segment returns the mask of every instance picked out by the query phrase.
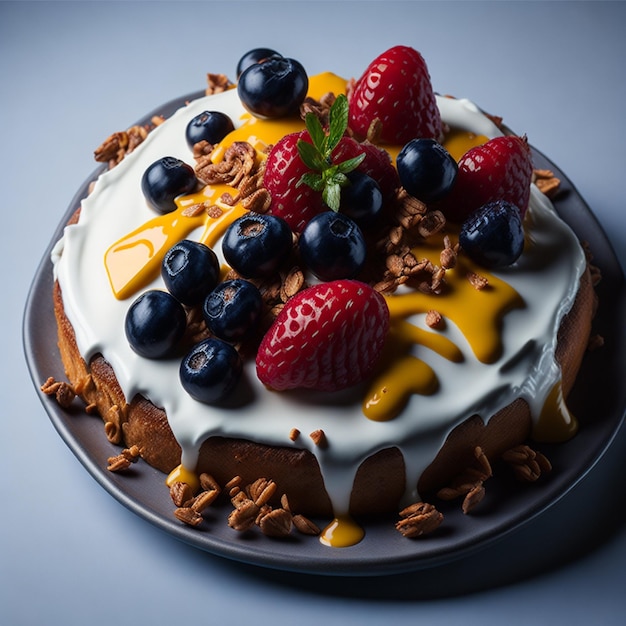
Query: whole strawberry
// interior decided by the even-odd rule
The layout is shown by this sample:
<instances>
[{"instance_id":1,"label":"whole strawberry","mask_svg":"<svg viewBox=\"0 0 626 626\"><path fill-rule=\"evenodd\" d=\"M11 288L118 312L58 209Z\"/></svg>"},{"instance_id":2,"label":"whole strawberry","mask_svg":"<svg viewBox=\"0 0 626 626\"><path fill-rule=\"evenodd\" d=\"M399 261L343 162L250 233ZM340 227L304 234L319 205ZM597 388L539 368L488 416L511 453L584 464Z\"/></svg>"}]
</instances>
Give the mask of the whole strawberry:
<instances>
[{"instance_id":1,"label":"whole strawberry","mask_svg":"<svg viewBox=\"0 0 626 626\"><path fill-rule=\"evenodd\" d=\"M298 148L298 142L303 141L310 144L311 140L308 131L304 130L299 132L286 135L274 145L267 157L264 176L264 186L269 191L272 198L270 212L284 219L294 232L300 232L312 217L326 209L321 193L306 185L298 184L302 177L311 170L300 158Z\"/></svg>"},{"instance_id":2,"label":"whole strawberry","mask_svg":"<svg viewBox=\"0 0 626 626\"><path fill-rule=\"evenodd\" d=\"M288 300L261 342L256 359L257 376L262 383L275 390L306 388L321 391L336 391L347 388L364 380L370 375L381 353L389 325L389 312L384 297L362 282L351 280L337 280L308 287Z\"/></svg>"},{"instance_id":3,"label":"whole strawberry","mask_svg":"<svg viewBox=\"0 0 626 626\"><path fill-rule=\"evenodd\" d=\"M517 206L523 219L528 206L533 168L531 152L525 137L513 136L503 136L492 139L483 145L470 149L460 160L456 182L452 190L439 207L449 220L460 223L484 205L493 201L502 200Z\"/></svg>"},{"instance_id":4,"label":"whole strawberry","mask_svg":"<svg viewBox=\"0 0 626 626\"><path fill-rule=\"evenodd\" d=\"M372 61L356 84L350 98L350 109L349 124L352 130L363 137L367 136L371 123L378 118L382 124L381 141L385 143L402 145L415 138L430 138L439 140L442 134L442 125L427 66L421 54L412 48L405 46L395 46L380 55Z\"/></svg>"}]
</instances>

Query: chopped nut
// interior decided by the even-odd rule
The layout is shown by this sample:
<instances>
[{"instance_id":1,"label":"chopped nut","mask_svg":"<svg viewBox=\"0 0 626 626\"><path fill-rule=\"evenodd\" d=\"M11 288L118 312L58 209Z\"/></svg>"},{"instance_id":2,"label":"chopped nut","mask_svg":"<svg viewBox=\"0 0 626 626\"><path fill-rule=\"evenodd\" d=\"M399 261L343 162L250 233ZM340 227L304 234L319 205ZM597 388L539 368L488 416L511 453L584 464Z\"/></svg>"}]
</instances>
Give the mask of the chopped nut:
<instances>
[{"instance_id":1,"label":"chopped nut","mask_svg":"<svg viewBox=\"0 0 626 626\"><path fill-rule=\"evenodd\" d=\"M199 526L202 522L203 518L201 514L189 507L180 507L174 510L175 517L182 522L190 526L195 527Z\"/></svg>"},{"instance_id":2,"label":"chopped nut","mask_svg":"<svg viewBox=\"0 0 626 626\"><path fill-rule=\"evenodd\" d=\"M43 393L47 395L54 395L57 402L63 408L68 408L71 404L76 396L76 392L69 383L56 381L53 377L49 377L40 388Z\"/></svg>"},{"instance_id":3,"label":"chopped nut","mask_svg":"<svg viewBox=\"0 0 626 626\"><path fill-rule=\"evenodd\" d=\"M533 181L541 192L548 197L554 197L560 188L560 181L551 170L545 169L533 169Z\"/></svg>"},{"instance_id":4,"label":"chopped nut","mask_svg":"<svg viewBox=\"0 0 626 626\"><path fill-rule=\"evenodd\" d=\"M472 271L468 271L466 275L467 278L470 283L475 289L480 290L485 289L488 285L488 278L479 275Z\"/></svg>"},{"instance_id":5,"label":"chopped nut","mask_svg":"<svg viewBox=\"0 0 626 626\"><path fill-rule=\"evenodd\" d=\"M200 486L204 490L208 491L215 490L219 492L221 491L220 487L216 480L210 474L206 473L202 473L199 477Z\"/></svg>"},{"instance_id":6,"label":"chopped nut","mask_svg":"<svg viewBox=\"0 0 626 626\"><path fill-rule=\"evenodd\" d=\"M235 530L241 532L249 529L255 524L256 518L259 512L259 508L251 499L244 499L231 513L228 518L228 525Z\"/></svg>"},{"instance_id":7,"label":"chopped nut","mask_svg":"<svg viewBox=\"0 0 626 626\"><path fill-rule=\"evenodd\" d=\"M308 535L315 536L319 535L321 531L317 525L309 519L300 514L295 514L292 519L294 525L298 532L302 534Z\"/></svg>"},{"instance_id":8,"label":"chopped nut","mask_svg":"<svg viewBox=\"0 0 626 626\"><path fill-rule=\"evenodd\" d=\"M107 470L113 472L123 471L127 469L140 458L140 452L138 446L134 445L129 448L124 449L117 456L109 457L107 461L108 463Z\"/></svg>"},{"instance_id":9,"label":"chopped nut","mask_svg":"<svg viewBox=\"0 0 626 626\"><path fill-rule=\"evenodd\" d=\"M426 325L432 328L437 329L441 329L445 324L443 318L439 312L431 309L427 312L425 320Z\"/></svg>"},{"instance_id":10,"label":"chopped nut","mask_svg":"<svg viewBox=\"0 0 626 626\"><path fill-rule=\"evenodd\" d=\"M481 481L473 487L466 495L463 502L462 507L463 513L467 514L477 505L483 500L485 493L484 485Z\"/></svg>"},{"instance_id":11,"label":"chopped nut","mask_svg":"<svg viewBox=\"0 0 626 626\"><path fill-rule=\"evenodd\" d=\"M247 487L246 490L250 499L259 507L261 507L267 503L275 493L277 486L275 482L264 478L259 478L259 479Z\"/></svg>"},{"instance_id":12,"label":"chopped nut","mask_svg":"<svg viewBox=\"0 0 626 626\"><path fill-rule=\"evenodd\" d=\"M275 537L284 537L290 534L292 527L292 516L290 512L281 508L272 510L261 517L258 523L261 530L266 536Z\"/></svg>"},{"instance_id":13,"label":"chopped nut","mask_svg":"<svg viewBox=\"0 0 626 626\"><path fill-rule=\"evenodd\" d=\"M305 283L304 274L299 267L292 267L280 287L280 298L282 302L286 302L300 291L303 287Z\"/></svg>"},{"instance_id":14,"label":"chopped nut","mask_svg":"<svg viewBox=\"0 0 626 626\"><path fill-rule=\"evenodd\" d=\"M205 92L206 95L211 95L223 92L230 88L232 84L226 75L224 74L207 73L207 86Z\"/></svg>"},{"instance_id":15,"label":"chopped nut","mask_svg":"<svg viewBox=\"0 0 626 626\"><path fill-rule=\"evenodd\" d=\"M188 502L192 500L194 496L191 487L186 483L179 481L175 481L170 487L170 495L174 504L178 507L183 507Z\"/></svg>"},{"instance_id":16,"label":"chopped nut","mask_svg":"<svg viewBox=\"0 0 626 626\"><path fill-rule=\"evenodd\" d=\"M289 435L289 439L294 442L299 438L300 432L297 428L292 428L290 431Z\"/></svg>"},{"instance_id":17,"label":"chopped nut","mask_svg":"<svg viewBox=\"0 0 626 626\"><path fill-rule=\"evenodd\" d=\"M502 460L508 464L512 469L517 479L526 482L533 482L539 479L542 474L550 472L552 467L548 459L541 453L534 450L527 445L521 445L513 448L502 454Z\"/></svg>"},{"instance_id":18,"label":"chopped nut","mask_svg":"<svg viewBox=\"0 0 626 626\"><path fill-rule=\"evenodd\" d=\"M406 537L411 538L419 537L432 532L437 529L443 520L443 516L433 505L422 502L417 502L404 509L400 513L401 518L396 524L396 529Z\"/></svg>"},{"instance_id":19,"label":"chopped nut","mask_svg":"<svg viewBox=\"0 0 626 626\"><path fill-rule=\"evenodd\" d=\"M324 448L327 446L327 441L326 436L323 430L319 429L314 431L309 435L317 447Z\"/></svg>"},{"instance_id":20,"label":"chopped nut","mask_svg":"<svg viewBox=\"0 0 626 626\"><path fill-rule=\"evenodd\" d=\"M221 491L214 489L203 491L194 498L191 504L191 508L196 512L200 513L210 506L216 499Z\"/></svg>"}]
</instances>

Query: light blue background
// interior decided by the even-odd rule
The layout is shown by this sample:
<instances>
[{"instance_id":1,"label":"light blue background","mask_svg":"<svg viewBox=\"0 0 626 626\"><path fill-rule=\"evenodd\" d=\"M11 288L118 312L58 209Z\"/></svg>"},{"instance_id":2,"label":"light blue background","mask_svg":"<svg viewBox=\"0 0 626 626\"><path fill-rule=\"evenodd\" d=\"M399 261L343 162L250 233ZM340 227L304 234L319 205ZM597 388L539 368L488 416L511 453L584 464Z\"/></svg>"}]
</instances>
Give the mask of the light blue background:
<instances>
[{"instance_id":1,"label":"light blue background","mask_svg":"<svg viewBox=\"0 0 626 626\"><path fill-rule=\"evenodd\" d=\"M296 623L306 625L406 623L455 624L621 624L626 606L626 524L625 503L626 437L623 433L588 477L552 510L495 546L455 564L391 579L346 580L281 574L237 565L186 547L128 511L96 485L60 439L46 416L26 371L21 342L21 318L27 291L43 252L75 191L94 168L92 153L103 139L169 99L204 88L207 71L233 74L238 57L251 47L270 46L299 59L311 74L330 69L347 77L358 75L375 55L398 42L414 46L425 56L437 91L468 97L498 115L565 170L593 209L626 266L625 188L624 179L626 76L626 5L616 2L334 2L43 2L0 3L0 170L3 237L2 370L2 444L0 456L0 624L209 624Z\"/></svg>"}]
</instances>

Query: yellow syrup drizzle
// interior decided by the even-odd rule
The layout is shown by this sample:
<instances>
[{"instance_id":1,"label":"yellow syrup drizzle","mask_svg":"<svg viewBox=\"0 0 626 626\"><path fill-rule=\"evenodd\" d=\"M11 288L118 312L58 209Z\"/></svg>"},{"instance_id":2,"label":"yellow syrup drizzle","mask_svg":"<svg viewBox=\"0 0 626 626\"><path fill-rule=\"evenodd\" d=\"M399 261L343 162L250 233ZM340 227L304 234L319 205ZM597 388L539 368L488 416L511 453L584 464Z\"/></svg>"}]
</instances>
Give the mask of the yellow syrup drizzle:
<instances>
[{"instance_id":1,"label":"yellow syrup drizzle","mask_svg":"<svg viewBox=\"0 0 626 626\"><path fill-rule=\"evenodd\" d=\"M200 488L200 482L195 472L187 469L183 465L179 465L172 470L166 479L166 486L171 487L174 483L178 482L187 483L194 493Z\"/></svg>"},{"instance_id":2,"label":"yellow syrup drizzle","mask_svg":"<svg viewBox=\"0 0 626 626\"><path fill-rule=\"evenodd\" d=\"M433 309L438 311L445 320L451 320L463 334L477 359L486 364L495 362L502 354L501 324L503 316L512 309L524 307L523 300L516 290L503 281L475 266L467 259L460 257L455 268L446 271L446 283L442 294L432 295L416 291L387 297L392 331L391 342L400 340L406 347L407 340L418 346L432 349L448 360L455 361L462 360L462 353L458 347L439 341L444 338L433 332L418 329L405 320L412 315L424 314ZM363 401L363 412L367 418L376 421L385 421L395 418L404 407L412 394L430 395L438 389L437 374L417 356L407 355L402 358L393 360L374 380ZM435 236L413 251L417 258L427 257L435 264L438 260L438 255L443 246L442 236ZM488 278L488 286L480 290L475 289L466 277L469 271L476 272Z\"/></svg>"},{"instance_id":3,"label":"yellow syrup drizzle","mask_svg":"<svg viewBox=\"0 0 626 626\"><path fill-rule=\"evenodd\" d=\"M536 442L551 443L558 443L566 441L575 435L578 429L578 422L575 416L570 413L565 401L560 379L553 387L549 393L538 419L534 424L531 436Z\"/></svg>"},{"instance_id":4,"label":"yellow syrup drizzle","mask_svg":"<svg viewBox=\"0 0 626 626\"><path fill-rule=\"evenodd\" d=\"M329 525L325 527L320 535L319 539L321 543L327 546L337 548L341 548L353 546L361 541L365 533L363 529L347 515L336 516Z\"/></svg>"},{"instance_id":5,"label":"yellow syrup drizzle","mask_svg":"<svg viewBox=\"0 0 626 626\"><path fill-rule=\"evenodd\" d=\"M104 263L114 295L121 300L128 298L144 287L157 277L163 257L170 247L204 224L205 228L201 241L213 246L231 223L246 211L239 203L232 207L218 200L225 192L235 197L238 191L226 185L206 185L201 192L176 198L177 209L171 213L157 216L116 242L106 251ZM249 141L259 152L259 158L265 158L262 151L288 133L304 129L304 122L298 116L277 120L261 120L246 114L244 124L227 136L219 145L212 156L213 162L219 162L230 145L236 141ZM324 73L310 78L308 96L318 99L327 92L344 93L347 81L331 73ZM204 202L219 205L224 211L222 215L216 218L211 217L205 212L197 216L187 216L183 213L189 206Z\"/></svg>"}]
</instances>

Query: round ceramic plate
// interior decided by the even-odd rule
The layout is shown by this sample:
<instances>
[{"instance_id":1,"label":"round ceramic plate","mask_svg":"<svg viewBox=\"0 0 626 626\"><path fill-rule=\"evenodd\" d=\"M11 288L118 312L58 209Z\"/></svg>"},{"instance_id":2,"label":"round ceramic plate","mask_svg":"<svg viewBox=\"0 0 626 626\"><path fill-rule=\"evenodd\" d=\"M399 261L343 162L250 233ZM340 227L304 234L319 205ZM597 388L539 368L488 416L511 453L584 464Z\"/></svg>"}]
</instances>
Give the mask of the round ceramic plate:
<instances>
[{"instance_id":1,"label":"round ceramic plate","mask_svg":"<svg viewBox=\"0 0 626 626\"><path fill-rule=\"evenodd\" d=\"M242 534L227 527L226 518L231 509L228 504L211 509L200 528L189 528L172 516L174 507L164 483L165 476L145 463L137 463L126 473L115 474L106 470L107 459L120 451L107 441L100 417L86 415L78 403L65 411L52 399L41 394L42 403L59 434L96 481L119 501L140 516L178 539L210 553L238 561L282 570L333 575L372 575L397 573L431 567L465 556L490 544L533 519L563 497L595 464L611 442L624 420L626 401L626 387L610 373L626 371L626 296L623 273L607 239L590 210L566 176L544 156L533 149L535 167L550 169L562 180L561 190L554 201L558 213L590 247L604 278L598 286L600 306L593 328L605 338L605 347L587 355L569 405L581 424L580 433L566 444L540 447L553 464L554 471L534 484L522 485L498 474L489 480L486 498L473 515L463 515L458 503L440 505L446 521L434 535L418 540L405 539L395 530L393 520L362 522L367 535L360 543L350 548L335 549L324 546L317 539L293 533L288 539L270 539L253 530ZM33 381L37 388L50 376L63 381L65 376L57 345L57 332L52 303L53 277L49 251L62 234L64 225L86 195L89 184L100 172L100 168L78 191L56 231L36 273L26 305L23 330L25 352ZM155 114L169 115L187 100L200 95L196 93L168 103L139 122L144 124Z\"/></svg>"}]
</instances>

